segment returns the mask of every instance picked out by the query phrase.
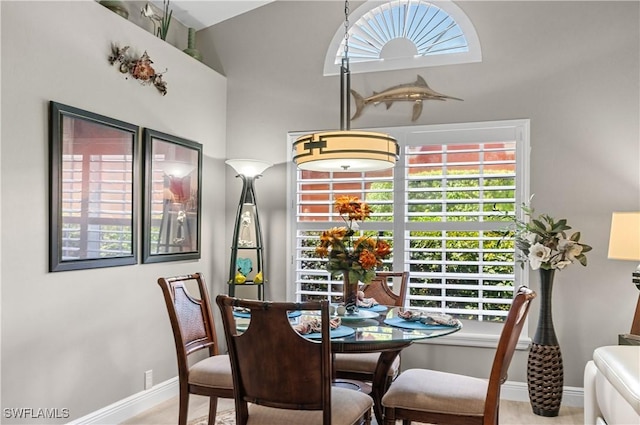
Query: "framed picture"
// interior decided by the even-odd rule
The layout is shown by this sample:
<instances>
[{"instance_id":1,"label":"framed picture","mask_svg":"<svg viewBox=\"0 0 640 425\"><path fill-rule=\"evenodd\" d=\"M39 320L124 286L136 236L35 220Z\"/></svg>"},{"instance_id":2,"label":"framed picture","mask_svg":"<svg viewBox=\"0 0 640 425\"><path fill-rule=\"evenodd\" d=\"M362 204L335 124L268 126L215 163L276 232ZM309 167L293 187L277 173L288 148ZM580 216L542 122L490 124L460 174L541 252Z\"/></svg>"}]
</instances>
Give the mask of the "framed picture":
<instances>
[{"instance_id":1,"label":"framed picture","mask_svg":"<svg viewBox=\"0 0 640 425\"><path fill-rule=\"evenodd\" d=\"M145 186L143 240L143 263L149 263L195 259L200 259L201 191L202 145L192 141L144 128L144 176Z\"/></svg>"},{"instance_id":2,"label":"framed picture","mask_svg":"<svg viewBox=\"0 0 640 425\"><path fill-rule=\"evenodd\" d=\"M137 233L139 170L137 155L138 137L138 126L51 101L49 122L50 156L50 255L49 268L51 272L137 264Z\"/></svg>"}]
</instances>

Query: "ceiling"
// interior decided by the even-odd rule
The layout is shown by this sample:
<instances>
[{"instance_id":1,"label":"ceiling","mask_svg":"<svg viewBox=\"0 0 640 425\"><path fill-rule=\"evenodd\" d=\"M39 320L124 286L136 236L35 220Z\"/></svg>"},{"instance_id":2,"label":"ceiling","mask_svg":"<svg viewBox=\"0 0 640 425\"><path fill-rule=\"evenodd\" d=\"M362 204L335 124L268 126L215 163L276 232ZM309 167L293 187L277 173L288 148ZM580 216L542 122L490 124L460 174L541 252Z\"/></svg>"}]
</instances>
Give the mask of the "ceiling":
<instances>
[{"instance_id":1,"label":"ceiling","mask_svg":"<svg viewBox=\"0 0 640 425\"><path fill-rule=\"evenodd\" d=\"M170 0L169 7L173 12L172 17L176 19L186 26L199 30L210 26L269 3L275 0L206 0ZM152 0L151 2L161 10L163 10L163 0Z\"/></svg>"}]
</instances>

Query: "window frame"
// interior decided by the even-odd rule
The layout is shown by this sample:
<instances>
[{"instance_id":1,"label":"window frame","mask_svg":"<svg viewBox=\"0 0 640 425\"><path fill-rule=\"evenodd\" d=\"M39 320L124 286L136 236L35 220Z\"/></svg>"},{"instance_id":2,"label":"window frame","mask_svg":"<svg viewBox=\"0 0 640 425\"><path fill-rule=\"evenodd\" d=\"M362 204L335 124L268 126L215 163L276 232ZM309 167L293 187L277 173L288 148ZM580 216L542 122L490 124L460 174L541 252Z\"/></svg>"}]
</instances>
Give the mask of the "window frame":
<instances>
[{"instance_id":1,"label":"window frame","mask_svg":"<svg viewBox=\"0 0 640 425\"><path fill-rule=\"evenodd\" d=\"M402 56L384 59L350 60L350 70L352 74L428 67L457 64L482 62L482 51L480 41L476 30L470 19L462 9L451 0L423 0L422 2L436 7L453 19L465 37L469 50L465 52L445 53L411 56ZM323 71L324 76L338 75L340 71L340 62L336 62L337 58L343 55L343 45L345 37L344 25L342 23L337 29L328 47L324 62ZM368 0L350 12L349 17L350 26L349 33L359 31L359 27L365 24L364 16L386 4L391 8L397 5L398 1L390 1ZM403 37L408 41L413 43L409 38Z\"/></svg>"},{"instance_id":2,"label":"window frame","mask_svg":"<svg viewBox=\"0 0 640 425\"><path fill-rule=\"evenodd\" d=\"M413 135L429 133L429 140L435 144L458 143L474 143L510 140L516 142L516 217L523 218L522 204L529 199L530 171L530 119L517 119L480 122L407 126L377 128L372 130L387 133L397 138L400 148L401 154L396 165L396 170L405 170L405 148ZM297 170L294 163L289 160L287 172L287 201L288 205L287 218L287 244L286 251L288 260L286 293L289 300L297 300L295 279L296 231L296 198ZM463 329L451 338L447 338L440 341L425 341L426 344L439 344L484 347L494 347L502 328L501 324L468 320L463 320ZM394 172L394 211L404 211L404 172ZM528 286L529 280L528 270L522 268L514 262L514 288L522 284ZM403 234L407 230L406 223L393 221L391 225L395 234ZM393 270L404 270L404 256L394 255ZM308 133L308 131L288 133L288 150L299 136ZM521 335L517 349L526 349L530 340L527 335Z\"/></svg>"}]
</instances>

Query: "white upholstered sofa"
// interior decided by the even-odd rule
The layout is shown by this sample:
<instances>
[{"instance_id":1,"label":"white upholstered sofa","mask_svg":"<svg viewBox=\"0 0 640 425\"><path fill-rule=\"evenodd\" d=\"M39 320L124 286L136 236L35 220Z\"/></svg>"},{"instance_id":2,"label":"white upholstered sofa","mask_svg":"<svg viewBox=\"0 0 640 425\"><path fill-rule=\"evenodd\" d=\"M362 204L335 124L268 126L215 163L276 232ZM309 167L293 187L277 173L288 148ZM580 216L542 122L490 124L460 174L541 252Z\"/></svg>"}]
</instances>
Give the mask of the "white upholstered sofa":
<instances>
[{"instance_id":1,"label":"white upholstered sofa","mask_svg":"<svg viewBox=\"0 0 640 425\"><path fill-rule=\"evenodd\" d=\"M604 424L611 425L619 424L624 425L640 425L640 346L636 345L602 346L593 351L593 359L586 364L584 375L584 425Z\"/></svg>"}]
</instances>

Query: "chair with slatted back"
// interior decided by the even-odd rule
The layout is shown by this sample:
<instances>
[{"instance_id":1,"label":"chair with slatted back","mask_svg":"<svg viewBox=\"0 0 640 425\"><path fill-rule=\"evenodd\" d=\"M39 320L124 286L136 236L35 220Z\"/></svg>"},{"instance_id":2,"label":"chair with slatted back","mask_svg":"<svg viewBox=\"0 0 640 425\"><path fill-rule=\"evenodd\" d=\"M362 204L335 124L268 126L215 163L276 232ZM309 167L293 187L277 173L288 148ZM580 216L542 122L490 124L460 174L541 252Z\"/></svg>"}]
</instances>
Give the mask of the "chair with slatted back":
<instances>
[{"instance_id":1,"label":"chair with slatted back","mask_svg":"<svg viewBox=\"0 0 640 425\"><path fill-rule=\"evenodd\" d=\"M329 324L328 301L321 301L296 303L243 300L219 294L215 300L221 311L233 374L237 425L246 425L248 421L257 424L298 424L349 425L370 422L373 400L369 395L350 389L332 386L332 363ZM304 314L320 312L321 327L320 338L312 340L299 334L289 322L288 311L300 310ZM234 307L247 309L250 317L247 330L238 330L233 313Z\"/></svg>"},{"instance_id":2,"label":"chair with slatted back","mask_svg":"<svg viewBox=\"0 0 640 425\"><path fill-rule=\"evenodd\" d=\"M403 306L406 298L407 289L409 277L409 272L377 272L375 277L371 283L362 286L362 290L366 298L374 298L379 304L387 306ZM337 378L355 380L368 382L372 381L374 372L377 365L380 353L336 353L334 361L334 366ZM397 356L390 368L386 386L388 386L397 375L400 369L400 356ZM389 283L393 283L393 291L390 287Z\"/></svg>"},{"instance_id":3,"label":"chair with slatted back","mask_svg":"<svg viewBox=\"0 0 640 425\"><path fill-rule=\"evenodd\" d=\"M425 369L409 369L398 376L382 399L385 425L395 425L397 420L402 420L404 425L408 425L413 421L435 424L470 425L498 425L498 417L501 385L506 381L508 369L531 303L537 294L521 285L514 299L501 333L488 380L468 376Z\"/></svg>"},{"instance_id":4,"label":"chair with slatted back","mask_svg":"<svg viewBox=\"0 0 640 425\"><path fill-rule=\"evenodd\" d=\"M179 425L187 425L189 396L193 394L209 397L209 412L208 425L214 425L218 398L233 398L233 384L229 356L219 354L217 340L208 293L203 276L198 273L188 275L157 279L162 290L173 332L177 356L179 384ZM207 351L208 356L189 366L189 361L193 354ZM198 299L188 291L188 286L198 288Z\"/></svg>"}]
</instances>

